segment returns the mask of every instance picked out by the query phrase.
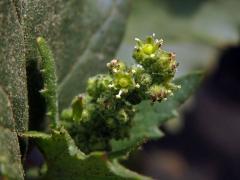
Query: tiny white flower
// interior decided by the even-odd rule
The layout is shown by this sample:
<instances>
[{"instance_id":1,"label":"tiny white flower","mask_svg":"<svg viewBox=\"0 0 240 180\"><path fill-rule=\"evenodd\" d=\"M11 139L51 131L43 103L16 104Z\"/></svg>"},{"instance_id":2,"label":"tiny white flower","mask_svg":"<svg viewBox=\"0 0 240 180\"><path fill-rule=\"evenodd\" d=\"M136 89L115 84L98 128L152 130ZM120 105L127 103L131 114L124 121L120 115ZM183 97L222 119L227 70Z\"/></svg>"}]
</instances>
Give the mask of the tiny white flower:
<instances>
[{"instance_id":1,"label":"tiny white flower","mask_svg":"<svg viewBox=\"0 0 240 180\"><path fill-rule=\"evenodd\" d=\"M138 42L142 41L138 38L136 37L135 37L134 40Z\"/></svg>"},{"instance_id":2,"label":"tiny white flower","mask_svg":"<svg viewBox=\"0 0 240 180\"><path fill-rule=\"evenodd\" d=\"M137 82L136 87L136 88L140 88L140 86Z\"/></svg>"},{"instance_id":3,"label":"tiny white flower","mask_svg":"<svg viewBox=\"0 0 240 180\"><path fill-rule=\"evenodd\" d=\"M115 86L113 84L109 84L108 87L111 88Z\"/></svg>"}]
</instances>

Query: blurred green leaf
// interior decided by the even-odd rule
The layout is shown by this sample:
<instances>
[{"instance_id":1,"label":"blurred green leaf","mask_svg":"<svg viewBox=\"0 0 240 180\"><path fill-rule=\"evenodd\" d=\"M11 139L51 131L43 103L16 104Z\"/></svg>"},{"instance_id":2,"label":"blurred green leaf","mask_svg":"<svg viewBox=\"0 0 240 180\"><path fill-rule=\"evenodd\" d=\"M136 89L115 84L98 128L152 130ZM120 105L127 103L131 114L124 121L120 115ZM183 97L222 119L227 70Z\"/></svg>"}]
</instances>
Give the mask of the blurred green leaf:
<instances>
[{"instance_id":1,"label":"blurred green leaf","mask_svg":"<svg viewBox=\"0 0 240 180\"><path fill-rule=\"evenodd\" d=\"M50 135L34 132L28 132L24 134L24 136L36 138L40 148L44 154L47 162L48 170L46 174L41 178L46 179L56 180L66 179L70 180L85 179L92 179L90 180L99 179L146 179L150 179L140 175L127 169L118 163L118 161L116 160L109 159L107 154L102 152L94 152L88 155L86 155L78 149L73 140L67 132L63 128L59 130L53 130L52 134Z\"/></svg>"},{"instance_id":2,"label":"blurred green leaf","mask_svg":"<svg viewBox=\"0 0 240 180\"><path fill-rule=\"evenodd\" d=\"M131 46L134 36L142 38L147 35L154 32L159 38L163 38L164 41L163 48L175 52L177 56L177 60L180 64L177 74L178 76L185 74L193 69L197 69L200 67L205 67L213 64L214 61L222 50L222 48L231 45L238 44L240 37L240 17L238 8L240 7L240 1L238 0L188 0L150 0L148 1L140 1L137 3L133 3L133 10L129 19L129 24L127 28L125 38L118 53L118 57L125 59L131 56L132 50Z\"/></svg>"},{"instance_id":3,"label":"blurred green leaf","mask_svg":"<svg viewBox=\"0 0 240 180\"><path fill-rule=\"evenodd\" d=\"M221 0L184 0L180 1L176 0L169 1L165 0L152 0L148 1L144 1L140 3L135 3L133 6L133 12L130 18L128 39L132 39L133 35L138 36L146 35L146 33L156 32L159 35L164 39L168 41L190 41L192 42L209 44L215 46L219 46L231 43L237 43L239 39L239 34L238 30L240 23L240 17L237 9L240 5L239 0L231 0L227 1ZM142 20L145 22L143 26Z\"/></svg>"},{"instance_id":4,"label":"blurred green leaf","mask_svg":"<svg viewBox=\"0 0 240 180\"><path fill-rule=\"evenodd\" d=\"M73 1L55 0L50 1L46 0L39 1L37 0L29 0L26 4L26 10L24 18L26 38L27 50L26 56L28 61L35 60L38 56L35 41L36 37L41 36L47 40L54 54L57 66L58 83L59 85L58 90L59 96L60 110L69 106L73 97L85 89L85 84L88 77L104 70L107 61L112 58L120 43L125 29L125 25L129 9L129 1L123 0L71 0Z\"/></svg>"},{"instance_id":5,"label":"blurred green leaf","mask_svg":"<svg viewBox=\"0 0 240 180\"><path fill-rule=\"evenodd\" d=\"M177 85L181 85L181 89L177 90L172 97L169 97L167 101L159 103L155 103L153 106L149 101L146 101L137 106L139 112L136 114L133 127L131 131L130 138L118 141L112 141L113 151L118 152L122 152L122 154L129 152L135 149L145 141L149 139L154 139L162 137L163 133L159 130L159 126L167 120L176 116L176 112L177 108L187 100L193 93L199 85L201 81L202 77L202 73L198 72L184 76L174 81Z\"/></svg>"}]
</instances>

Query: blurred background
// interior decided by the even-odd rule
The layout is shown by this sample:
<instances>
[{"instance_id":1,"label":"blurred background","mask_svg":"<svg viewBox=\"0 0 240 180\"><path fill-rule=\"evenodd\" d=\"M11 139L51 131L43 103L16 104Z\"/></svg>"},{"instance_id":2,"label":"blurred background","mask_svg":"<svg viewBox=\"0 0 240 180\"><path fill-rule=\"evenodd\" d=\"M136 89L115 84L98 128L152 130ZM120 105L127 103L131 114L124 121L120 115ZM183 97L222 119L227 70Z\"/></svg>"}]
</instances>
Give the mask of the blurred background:
<instances>
[{"instance_id":1,"label":"blurred background","mask_svg":"<svg viewBox=\"0 0 240 180\"><path fill-rule=\"evenodd\" d=\"M129 19L125 37L117 55L119 59L125 60L131 58L132 47L135 43L132 37L136 36L142 38L153 33L159 38L163 38L166 43L163 45L163 49L175 52L180 65L176 76L183 75L197 69L203 69L206 75L204 81L196 94L181 108L179 119L173 119L160 128L165 132L166 136L160 140L156 141L152 141L144 145L143 149L136 154L130 156L130 160L125 162L127 166L141 173L154 177L155 179L168 180L240 180L240 68L240 45L239 41L240 29L240 0L234 0L136 0L132 2L132 12ZM130 60L126 62L130 64L134 61Z\"/></svg>"}]
</instances>

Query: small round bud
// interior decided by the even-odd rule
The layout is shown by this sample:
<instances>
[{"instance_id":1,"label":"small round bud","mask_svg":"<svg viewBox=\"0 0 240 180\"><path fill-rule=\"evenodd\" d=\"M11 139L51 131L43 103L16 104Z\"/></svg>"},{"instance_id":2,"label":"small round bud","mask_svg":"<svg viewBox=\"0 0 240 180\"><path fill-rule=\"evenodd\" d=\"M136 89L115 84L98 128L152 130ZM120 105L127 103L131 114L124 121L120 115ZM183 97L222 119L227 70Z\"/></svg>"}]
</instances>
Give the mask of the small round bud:
<instances>
[{"instance_id":1,"label":"small round bud","mask_svg":"<svg viewBox=\"0 0 240 180\"><path fill-rule=\"evenodd\" d=\"M129 119L128 115L125 111L124 109L121 109L118 113L117 117L120 122L124 123L128 121Z\"/></svg>"},{"instance_id":2,"label":"small round bud","mask_svg":"<svg viewBox=\"0 0 240 180\"><path fill-rule=\"evenodd\" d=\"M133 79L132 78L131 74L127 73L116 73L114 77L114 81L115 87L122 89L128 89L133 87L134 83Z\"/></svg>"},{"instance_id":3,"label":"small round bud","mask_svg":"<svg viewBox=\"0 0 240 180\"><path fill-rule=\"evenodd\" d=\"M150 55L154 53L155 51L155 49L153 45L151 44L144 44L142 48L144 53L148 55Z\"/></svg>"},{"instance_id":4,"label":"small round bud","mask_svg":"<svg viewBox=\"0 0 240 180\"><path fill-rule=\"evenodd\" d=\"M88 110L84 109L82 113L81 120L82 122L86 122L91 120L90 116L91 118L91 116Z\"/></svg>"},{"instance_id":5,"label":"small round bud","mask_svg":"<svg viewBox=\"0 0 240 180\"><path fill-rule=\"evenodd\" d=\"M100 74L100 75L95 76L91 78L89 78L87 85L87 93L91 96L95 98L98 98L101 94L102 92L106 92L109 88L109 86L112 82L112 77L109 75Z\"/></svg>"},{"instance_id":6,"label":"small round bud","mask_svg":"<svg viewBox=\"0 0 240 180\"><path fill-rule=\"evenodd\" d=\"M67 108L69 109L64 109L61 114L61 119L64 120L68 121L72 120L72 116L73 112L71 108Z\"/></svg>"},{"instance_id":7,"label":"small round bud","mask_svg":"<svg viewBox=\"0 0 240 180\"><path fill-rule=\"evenodd\" d=\"M128 79L123 77L124 78L120 78L119 80L119 84L122 88L126 88L129 84Z\"/></svg>"},{"instance_id":8,"label":"small round bud","mask_svg":"<svg viewBox=\"0 0 240 180\"><path fill-rule=\"evenodd\" d=\"M124 63L123 62L116 59L114 59L108 63L107 64L108 69L109 68L111 72L116 73L120 71L122 71L126 70L126 67Z\"/></svg>"},{"instance_id":9,"label":"small round bud","mask_svg":"<svg viewBox=\"0 0 240 180\"><path fill-rule=\"evenodd\" d=\"M156 101L160 101L164 100L167 96L167 90L164 86L160 85L154 85L150 87L148 92L152 101L154 102Z\"/></svg>"},{"instance_id":10,"label":"small round bud","mask_svg":"<svg viewBox=\"0 0 240 180\"><path fill-rule=\"evenodd\" d=\"M146 73L145 73L141 75L140 80L141 85L149 86L152 82L152 79L150 75Z\"/></svg>"}]
</instances>

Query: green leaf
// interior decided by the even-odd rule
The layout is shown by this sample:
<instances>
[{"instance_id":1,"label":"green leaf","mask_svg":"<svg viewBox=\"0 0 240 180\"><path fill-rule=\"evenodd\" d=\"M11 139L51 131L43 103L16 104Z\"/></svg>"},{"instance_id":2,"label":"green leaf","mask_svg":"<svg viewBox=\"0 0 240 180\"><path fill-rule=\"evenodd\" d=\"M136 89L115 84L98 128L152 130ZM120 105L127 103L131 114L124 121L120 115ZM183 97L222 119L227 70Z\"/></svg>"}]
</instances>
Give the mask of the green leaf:
<instances>
[{"instance_id":1,"label":"green leaf","mask_svg":"<svg viewBox=\"0 0 240 180\"><path fill-rule=\"evenodd\" d=\"M23 180L24 172L23 174L23 169L21 163L21 158L18 140L17 133L15 132L14 121L11 104L6 94L2 89L0 86L0 143L1 141L0 150L0 179L5 177L7 178L19 180Z\"/></svg>"},{"instance_id":2,"label":"green leaf","mask_svg":"<svg viewBox=\"0 0 240 180\"><path fill-rule=\"evenodd\" d=\"M93 75L106 69L105 66L107 61L112 58L118 47L123 35L125 28L126 20L129 8L129 0L74 0L69 1L61 0L28 0L26 4L26 10L24 19L26 38L26 43L28 46L26 56L29 61L34 60L38 57L35 40L37 36L41 36L45 38L54 54L57 67L59 102L60 110L69 106L73 97L85 89L85 82L89 76Z\"/></svg>"},{"instance_id":3,"label":"green leaf","mask_svg":"<svg viewBox=\"0 0 240 180\"><path fill-rule=\"evenodd\" d=\"M180 89L173 94L175 96L169 97L167 101L159 103L155 103L153 106L149 101L142 102L138 107L138 111L139 111L136 115L134 119L134 123L133 127L131 131L130 138L118 141L112 140L113 151L117 154L122 152L122 154L127 153L125 152L130 152L143 143L149 139L154 139L162 137L163 133L159 130L159 126L167 120L176 116L176 109L188 99L193 93L199 85L201 81L202 77L202 73L197 72L185 76L178 79L174 81L177 85L181 85L181 89Z\"/></svg>"},{"instance_id":4,"label":"green leaf","mask_svg":"<svg viewBox=\"0 0 240 180\"><path fill-rule=\"evenodd\" d=\"M47 162L48 170L46 174L41 178L46 179L56 180L54 179L62 180L60 179L78 180L79 178L84 179L92 179L90 180L99 179L150 179L140 175L127 169L119 164L117 160L110 159L106 153L102 152L94 152L88 155L85 154L78 149L73 140L65 129L61 128L60 130L53 130L52 134L48 135L43 133L33 132L28 132L23 134L23 136L32 137L37 138L38 145L44 154Z\"/></svg>"},{"instance_id":5,"label":"green leaf","mask_svg":"<svg viewBox=\"0 0 240 180\"><path fill-rule=\"evenodd\" d=\"M152 178L140 175L134 172L129 170L130 169L127 169L119 163L117 159L114 159L110 161L109 160L108 165L109 169L116 175L117 175L121 177L123 178L121 179L132 179L147 180L151 180Z\"/></svg>"}]
</instances>

